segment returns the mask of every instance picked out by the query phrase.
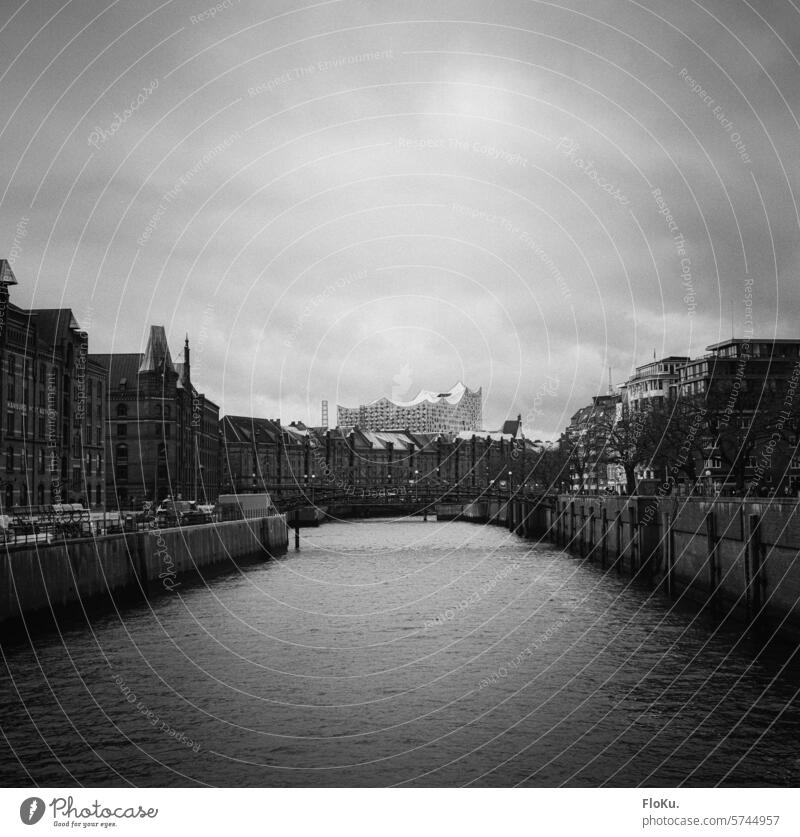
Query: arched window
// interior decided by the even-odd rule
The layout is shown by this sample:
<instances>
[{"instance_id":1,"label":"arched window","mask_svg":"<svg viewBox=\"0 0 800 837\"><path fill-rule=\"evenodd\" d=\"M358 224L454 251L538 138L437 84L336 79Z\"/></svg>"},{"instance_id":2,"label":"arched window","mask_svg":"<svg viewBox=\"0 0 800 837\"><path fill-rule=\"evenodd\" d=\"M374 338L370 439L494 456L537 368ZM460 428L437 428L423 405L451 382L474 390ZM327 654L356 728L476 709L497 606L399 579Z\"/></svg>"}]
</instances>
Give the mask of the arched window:
<instances>
[{"instance_id":1,"label":"arched window","mask_svg":"<svg viewBox=\"0 0 800 837\"><path fill-rule=\"evenodd\" d=\"M160 418L162 414L162 408L161 404L157 403L154 406L154 414L155 416Z\"/></svg>"},{"instance_id":2,"label":"arched window","mask_svg":"<svg viewBox=\"0 0 800 837\"><path fill-rule=\"evenodd\" d=\"M24 482L20 488L20 505L28 505L28 497L27 484Z\"/></svg>"},{"instance_id":3,"label":"arched window","mask_svg":"<svg viewBox=\"0 0 800 837\"><path fill-rule=\"evenodd\" d=\"M128 457L128 448L126 444L118 444L115 449L116 460L123 460L127 461Z\"/></svg>"},{"instance_id":4,"label":"arched window","mask_svg":"<svg viewBox=\"0 0 800 837\"><path fill-rule=\"evenodd\" d=\"M44 505L45 501L45 489L44 484L40 483L37 490L37 501L40 506Z\"/></svg>"},{"instance_id":5,"label":"arched window","mask_svg":"<svg viewBox=\"0 0 800 837\"><path fill-rule=\"evenodd\" d=\"M168 420L171 416L171 411L170 404L169 406L168 404L164 406L164 417Z\"/></svg>"},{"instance_id":6,"label":"arched window","mask_svg":"<svg viewBox=\"0 0 800 837\"><path fill-rule=\"evenodd\" d=\"M116 408L116 417L127 417L128 413L128 408L126 404L118 404Z\"/></svg>"},{"instance_id":7,"label":"arched window","mask_svg":"<svg viewBox=\"0 0 800 837\"><path fill-rule=\"evenodd\" d=\"M13 487L10 483L6 485L5 492L5 503L6 509L10 509L13 505Z\"/></svg>"}]
</instances>

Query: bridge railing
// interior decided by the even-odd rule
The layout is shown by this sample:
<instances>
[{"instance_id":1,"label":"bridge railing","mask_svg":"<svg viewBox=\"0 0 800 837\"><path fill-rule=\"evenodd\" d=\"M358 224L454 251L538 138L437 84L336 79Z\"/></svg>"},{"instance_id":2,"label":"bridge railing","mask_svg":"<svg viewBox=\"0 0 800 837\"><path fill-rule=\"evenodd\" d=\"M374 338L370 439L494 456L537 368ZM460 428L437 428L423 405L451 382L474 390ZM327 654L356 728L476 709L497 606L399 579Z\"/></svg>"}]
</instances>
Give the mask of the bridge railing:
<instances>
[{"instance_id":1,"label":"bridge railing","mask_svg":"<svg viewBox=\"0 0 800 837\"><path fill-rule=\"evenodd\" d=\"M296 486L292 491L270 492L274 502L279 510L286 511L305 506L348 505L358 505L430 508L440 503L467 503L479 501L498 501L502 503L522 499L542 499L544 492L522 487L510 490L501 488L484 489L475 487L451 486L418 488L406 490L374 486L352 487L348 490L311 486Z\"/></svg>"}]
</instances>

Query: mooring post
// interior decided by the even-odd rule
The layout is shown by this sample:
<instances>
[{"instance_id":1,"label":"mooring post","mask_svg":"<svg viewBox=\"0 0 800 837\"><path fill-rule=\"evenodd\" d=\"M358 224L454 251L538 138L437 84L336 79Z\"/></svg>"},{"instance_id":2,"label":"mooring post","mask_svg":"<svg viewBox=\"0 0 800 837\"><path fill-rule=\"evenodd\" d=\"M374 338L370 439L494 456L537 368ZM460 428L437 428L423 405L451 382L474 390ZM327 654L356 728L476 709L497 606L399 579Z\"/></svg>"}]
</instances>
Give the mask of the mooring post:
<instances>
[{"instance_id":1,"label":"mooring post","mask_svg":"<svg viewBox=\"0 0 800 837\"><path fill-rule=\"evenodd\" d=\"M745 567L748 616L757 618L762 605L762 586L763 580L762 576L761 555L760 515L751 513L748 517L748 537L746 549Z\"/></svg>"},{"instance_id":2,"label":"mooring post","mask_svg":"<svg viewBox=\"0 0 800 837\"><path fill-rule=\"evenodd\" d=\"M300 533L299 524L295 524L295 549L300 549Z\"/></svg>"},{"instance_id":3,"label":"mooring post","mask_svg":"<svg viewBox=\"0 0 800 837\"><path fill-rule=\"evenodd\" d=\"M716 529L716 517L712 507L708 512L706 519L707 551L707 555L709 575L709 587L710 597L713 605L717 595L719 582L718 561L718 541Z\"/></svg>"},{"instance_id":4,"label":"mooring post","mask_svg":"<svg viewBox=\"0 0 800 837\"><path fill-rule=\"evenodd\" d=\"M666 589L667 595L673 600L675 596L674 587L674 537L672 521L672 516L669 512L665 512L662 516L663 526L663 536L662 540L665 559L665 567Z\"/></svg>"},{"instance_id":5,"label":"mooring post","mask_svg":"<svg viewBox=\"0 0 800 837\"><path fill-rule=\"evenodd\" d=\"M606 506L604 505L601 512L601 531L600 535L601 539L601 566L604 570L607 562L608 550L608 516Z\"/></svg>"}]
</instances>

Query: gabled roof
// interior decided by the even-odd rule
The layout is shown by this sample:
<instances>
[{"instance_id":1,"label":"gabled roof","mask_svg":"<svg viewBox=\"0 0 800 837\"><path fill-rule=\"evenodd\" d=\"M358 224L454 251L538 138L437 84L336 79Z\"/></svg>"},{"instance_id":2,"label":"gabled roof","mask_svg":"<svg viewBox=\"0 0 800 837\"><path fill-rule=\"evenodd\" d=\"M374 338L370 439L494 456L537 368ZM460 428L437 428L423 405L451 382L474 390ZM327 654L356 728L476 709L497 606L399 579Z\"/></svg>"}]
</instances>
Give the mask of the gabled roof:
<instances>
[{"instance_id":1,"label":"gabled roof","mask_svg":"<svg viewBox=\"0 0 800 837\"><path fill-rule=\"evenodd\" d=\"M108 371L108 385L112 390L120 388L121 383L125 383L128 387L135 388L138 380L137 376L142 357L141 353L117 353L113 354L90 354L88 358L105 367Z\"/></svg>"},{"instance_id":2,"label":"gabled roof","mask_svg":"<svg viewBox=\"0 0 800 837\"><path fill-rule=\"evenodd\" d=\"M151 325L147 345L138 372L159 372L163 369L175 371L169 350L164 326Z\"/></svg>"},{"instance_id":3,"label":"gabled roof","mask_svg":"<svg viewBox=\"0 0 800 837\"><path fill-rule=\"evenodd\" d=\"M282 429L276 422L266 419L242 416L232 416L226 415L221 420L221 430L224 442L231 443L239 442L249 444L262 442L274 444L281 439Z\"/></svg>"},{"instance_id":4,"label":"gabled roof","mask_svg":"<svg viewBox=\"0 0 800 837\"><path fill-rule=\"evenodd\" d=\"M0 259L0 284L9 285L14 285L18 284L9 261L5 259Z\"/></svg>"},{"instance_id":5,"label":"gabled roof","mask_svg":"<svg viewBox=\"0 0 800 837\"><path fill-rule=\"evenodd\" d=\"M71 309L35 309L30 313L35 314L39 339L49 346L55 345L65 338L68 332L81 330Z\"/></svg>"}]
</instances>

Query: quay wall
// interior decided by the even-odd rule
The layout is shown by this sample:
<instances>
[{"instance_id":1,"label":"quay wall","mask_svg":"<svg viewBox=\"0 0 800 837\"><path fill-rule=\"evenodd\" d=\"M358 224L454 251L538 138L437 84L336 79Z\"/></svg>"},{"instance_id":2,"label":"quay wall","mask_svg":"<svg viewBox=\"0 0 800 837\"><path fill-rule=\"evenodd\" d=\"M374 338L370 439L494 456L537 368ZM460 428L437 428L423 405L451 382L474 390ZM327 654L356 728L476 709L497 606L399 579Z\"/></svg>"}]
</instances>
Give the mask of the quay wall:
<instances>
[{"instance_id":1,"label":"quay wall","mask_svg":"<svg viewBox=\"0 0 800 837\"><path fill-rule=\"evenodd\" d=\"M288 528L283 514L257 519L226 522L171 529L159 529L81 539L49 544L34 544L20 548L7 546L0 551L0 623L38 616L48 617L69 610L77 610L120 601L125 598L174 589L178 580L205 569L223 569L242 560L282 554L288 546Z\"/></svg>"},{"instance_id":2,"label":"quay wall","mask_svg":"<svg viewBox=\"0 0 800 837\"><path fill-rule=\"evenodd\" d=\"M796 500L739 500L732 498L562 495L501 503L490 501L485 521L502 525L525 537L549 540L583 559L597 563L603 568L653 585L674 599L689 600L721 615L733 617L800 636L800 503ZM471 520L465 504L461 510L448 508L451 519Z\"/></svg>"}]
</instances>

